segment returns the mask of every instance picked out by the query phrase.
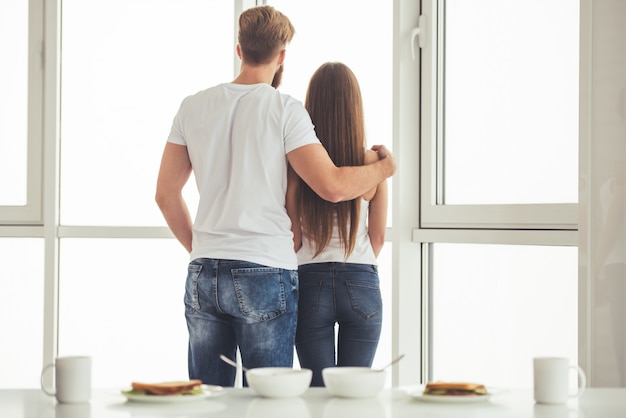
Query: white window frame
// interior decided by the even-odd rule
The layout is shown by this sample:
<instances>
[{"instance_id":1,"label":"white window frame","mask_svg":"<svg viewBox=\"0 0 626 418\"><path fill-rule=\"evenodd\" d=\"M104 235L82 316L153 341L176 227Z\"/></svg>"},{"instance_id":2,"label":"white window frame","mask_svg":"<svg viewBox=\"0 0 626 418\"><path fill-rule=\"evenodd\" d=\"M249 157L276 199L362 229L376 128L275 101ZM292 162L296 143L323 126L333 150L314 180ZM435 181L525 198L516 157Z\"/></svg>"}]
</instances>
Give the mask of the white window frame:
<instances>
[{"instance_id":1,"label":"white window frame","mask_svg":"<svg viewBox=\"0 0 626 418\"><path fill-rule=\"evenodd\" d=\"M420 150L415 155L420 155L420 173L414 177L419 179L419 227L412 229L412 241L421 248L420 276L419 280L421 300L420 308L404 307L403 314L410 310L414 319L419 318L420 341L421 384L432 378L430 316L431 310L430 289L433 278L428 262L432 243L497 244L574 246L578 246L578 203L554 204L482 205L443 205L442 159L443 141L442 117L443 111L443 9L445 0L424 0L422 6L418 36L422 37L419 48L420 70ZM411 348L417 343L412 340ZM417 46L413 46L417 55Z\"/></svg>"},{"instance_id":2,"label":"white window frame","mask_svg":"<svg viewBox=\"0 0 626 418\"><path fill-rule=\"evenodd\" d=\"M549 204L504 204L482 205L451 205L443 204L443 182L442 169L444 140L443 131L443 91L444 64L443 59L444 4L444 0L423 1L427 30L427 41L421 51L422 65L422 110L421 119L422 123L421 174L421 215L420 224L421 228L447 228L460 229L465 228L514 230L518 229L533 230L557 230L574 231L578 228L577 203Z\"/></svg>"}]
</instances>

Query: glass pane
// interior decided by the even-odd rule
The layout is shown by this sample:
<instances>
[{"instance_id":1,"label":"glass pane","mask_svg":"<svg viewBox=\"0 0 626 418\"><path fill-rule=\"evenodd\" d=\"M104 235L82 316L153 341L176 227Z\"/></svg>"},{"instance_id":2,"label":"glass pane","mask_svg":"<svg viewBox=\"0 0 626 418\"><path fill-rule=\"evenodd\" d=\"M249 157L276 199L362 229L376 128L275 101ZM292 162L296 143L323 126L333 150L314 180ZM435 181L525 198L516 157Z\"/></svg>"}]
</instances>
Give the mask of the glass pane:
<instances>
[{"instance_id":1,"label":"glass pane","mask_svg":"<svg viewBox=\"0 0 626 418\"><path fill-rule=\"evenodd\" d=\"M160 381L187 379L187 335L183 299L188 256L177 241L168 239L61 239L60 268L59 355L84 354L93 356L93 387L123 387L133 380Z\"/></svg>"},{"instance_id":2,"label":"glass pane","mask_svg":"<svg viewBox=\"0 0 626 418\"><path fill-rule=\"evenodd\" d=\"M512 0L447 0L445 4L444 123L444 182L444 204L577 203L578 153L578 77L579 3L571 0L532 0L524 2Z\"/></svg>"},{"instance_id":3,"label":"glass pane","mask_svg":"<svg viewBox=\"0 0 626 418\"><path fill-rule=\"evenodd\" d=\"M0 121L0 191L0 205L19 206L27 204L27 104L28 82L28 2L23 0L3 0L0 4L0 53L3 58L2 63L2 77L0 77Z\"/></svg>"},{"instance_id":4,"label":"glass pane","mask_svg":"<svg viewBox=\"0 0 626 418\"><path fill-rule=\"evenodd\" d=\"M432 276L432 379L437 380L458 380L475 381L498 387L532 387L532 358L536 356L561 356L570 358L573 363L577 363L578 331L578 272L576 247L549 247L493 245L434 244Z\"/></svg>"},{"instance_id":5,"label":"glass pane","mask_svg":"<svg viewBox=\"0 0 626 418\"><path fill-rule=\"evenodd\" d=\"M318 67L325 62L332 61L343 62L351 68L359 82L363 97L368 147L380 143L392 150L392 103L393 81L392 75L393 41L393 3L370 0L321 0L313 2L295 2L291 0L270 0L268 3L285 14L295 27L296 33L292 43L288 46L283 79L280 90L295 97L304 102L307 88L310 78ZM389 196L392 192L392 181L388 180ZM392 210L390 196L389 201L389 211L390 215ZM354 19L355 10L358 10L358 19ZM387 223L391 226L391 215ZM321 21L324 29L319 30ZM376 51L374 60L372 51Z\"/></svg>"},{"instance_id":6,"label":"glass pane","mask_svg":"<svg viewBox=\"0 0 626 418\"><path fill-rule=\"evenodd\" d=\"M42 239L24 238L0 238L0 304L3 313L0 317L0 328L2 332L0 347L0 388L38 388L43 354L43 273L44 248Z\"/></svg>"},{"instance_id":7,"label":"glass pane","mask_svg":"<svg viewBox=\"0 0 626 418\"><path fill-rule=\"evenodd\" d=\"M175 114L183 98L204 88L233 78L234 32L234 12L232 0L174 0L149 2L142 0L63 0L62 50L61 197L61 223L68 225L166 225L154 201L155 184L162 152ZM193 183L187 187L189 208L194 213L197 200Z\"/></svg>"}]
</instances>

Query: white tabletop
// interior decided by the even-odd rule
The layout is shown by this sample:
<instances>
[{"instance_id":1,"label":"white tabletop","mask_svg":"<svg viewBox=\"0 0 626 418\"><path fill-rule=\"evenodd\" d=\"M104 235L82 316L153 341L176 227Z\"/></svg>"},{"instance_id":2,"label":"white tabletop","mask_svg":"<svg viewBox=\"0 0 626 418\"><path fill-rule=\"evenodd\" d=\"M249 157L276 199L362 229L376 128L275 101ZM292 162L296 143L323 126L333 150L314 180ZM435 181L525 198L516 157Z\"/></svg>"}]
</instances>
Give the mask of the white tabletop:
<instances>
[{"instance_id":1,"label":"white tabletop","mask_svg":"<svg viewBox=\"0 0 626 418\"><path fill-rule=\"evenodd\" d=\"M588 388L579 399L570 401L565 405L557 406L537 405L532 398L532 390L506 390L495 394L486 402L457 404L426 403L410 395L411 389L389 389L372 399L350 400L331 397L324 388L310 388L302 397L289 399L266 399L257 397L250 389L226 389L222 395L192 402L163 404L130 402L116 390L93 390L92 401L86 404L67 405L59 404L53 399L34 389L19 390L5 389L0 391L0 418L127 418L139 417L152 418L190 418L194 417L221 418L348 418L352 417L367 418L398 418L402 417L421 418L479 418L483 417L514 418L626 418L626 388L612 389Z\"/></svg>"}]
</instances>

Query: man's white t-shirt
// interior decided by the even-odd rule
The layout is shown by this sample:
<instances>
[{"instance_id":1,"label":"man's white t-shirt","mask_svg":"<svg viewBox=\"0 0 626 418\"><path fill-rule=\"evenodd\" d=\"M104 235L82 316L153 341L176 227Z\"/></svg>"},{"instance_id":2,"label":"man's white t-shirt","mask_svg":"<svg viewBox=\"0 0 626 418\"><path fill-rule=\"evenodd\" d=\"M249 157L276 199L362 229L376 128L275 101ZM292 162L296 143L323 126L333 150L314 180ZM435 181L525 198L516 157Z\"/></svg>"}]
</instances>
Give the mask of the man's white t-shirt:
<instances>
[{"instance_id":1,"label":"man's white t-shirt","mask_svg":"<svg viewBox=\"0 0 626 418\"><path fill-rule=\"evenodd\" d=\"M187 147L200 196L199 204L193 230L191 259L206 258L228 259L248 261L267 266L291 269L297 269L297 259L294 251L290 220L284 207L287 184L287 153L308 144L319 143L309 115L302 103L266 84L243 85L226 83L204 90L184 99L174 119L168 142Z\"/></svg>"}]
</instances>

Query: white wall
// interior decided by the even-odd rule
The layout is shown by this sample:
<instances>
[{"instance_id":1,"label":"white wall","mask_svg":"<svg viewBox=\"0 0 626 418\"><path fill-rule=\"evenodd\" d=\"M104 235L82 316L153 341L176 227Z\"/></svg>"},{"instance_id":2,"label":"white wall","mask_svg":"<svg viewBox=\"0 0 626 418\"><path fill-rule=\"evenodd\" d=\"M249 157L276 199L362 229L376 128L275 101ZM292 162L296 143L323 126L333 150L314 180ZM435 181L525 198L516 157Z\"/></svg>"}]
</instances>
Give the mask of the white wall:
<instances>
[{"instance_id":1,"label":"white wall","mask_svg":"<svg viewBox=\"0 0 626 418\"><path fill-rule=\"evenodd\" d=\"M579 361L587 372L590 385L600 387L626 387L626 203L624 191L626 170L626 0L581 0L581 116L579 242L580 291L579 312L580 335Z\"/></svg>"}]
</instances>

